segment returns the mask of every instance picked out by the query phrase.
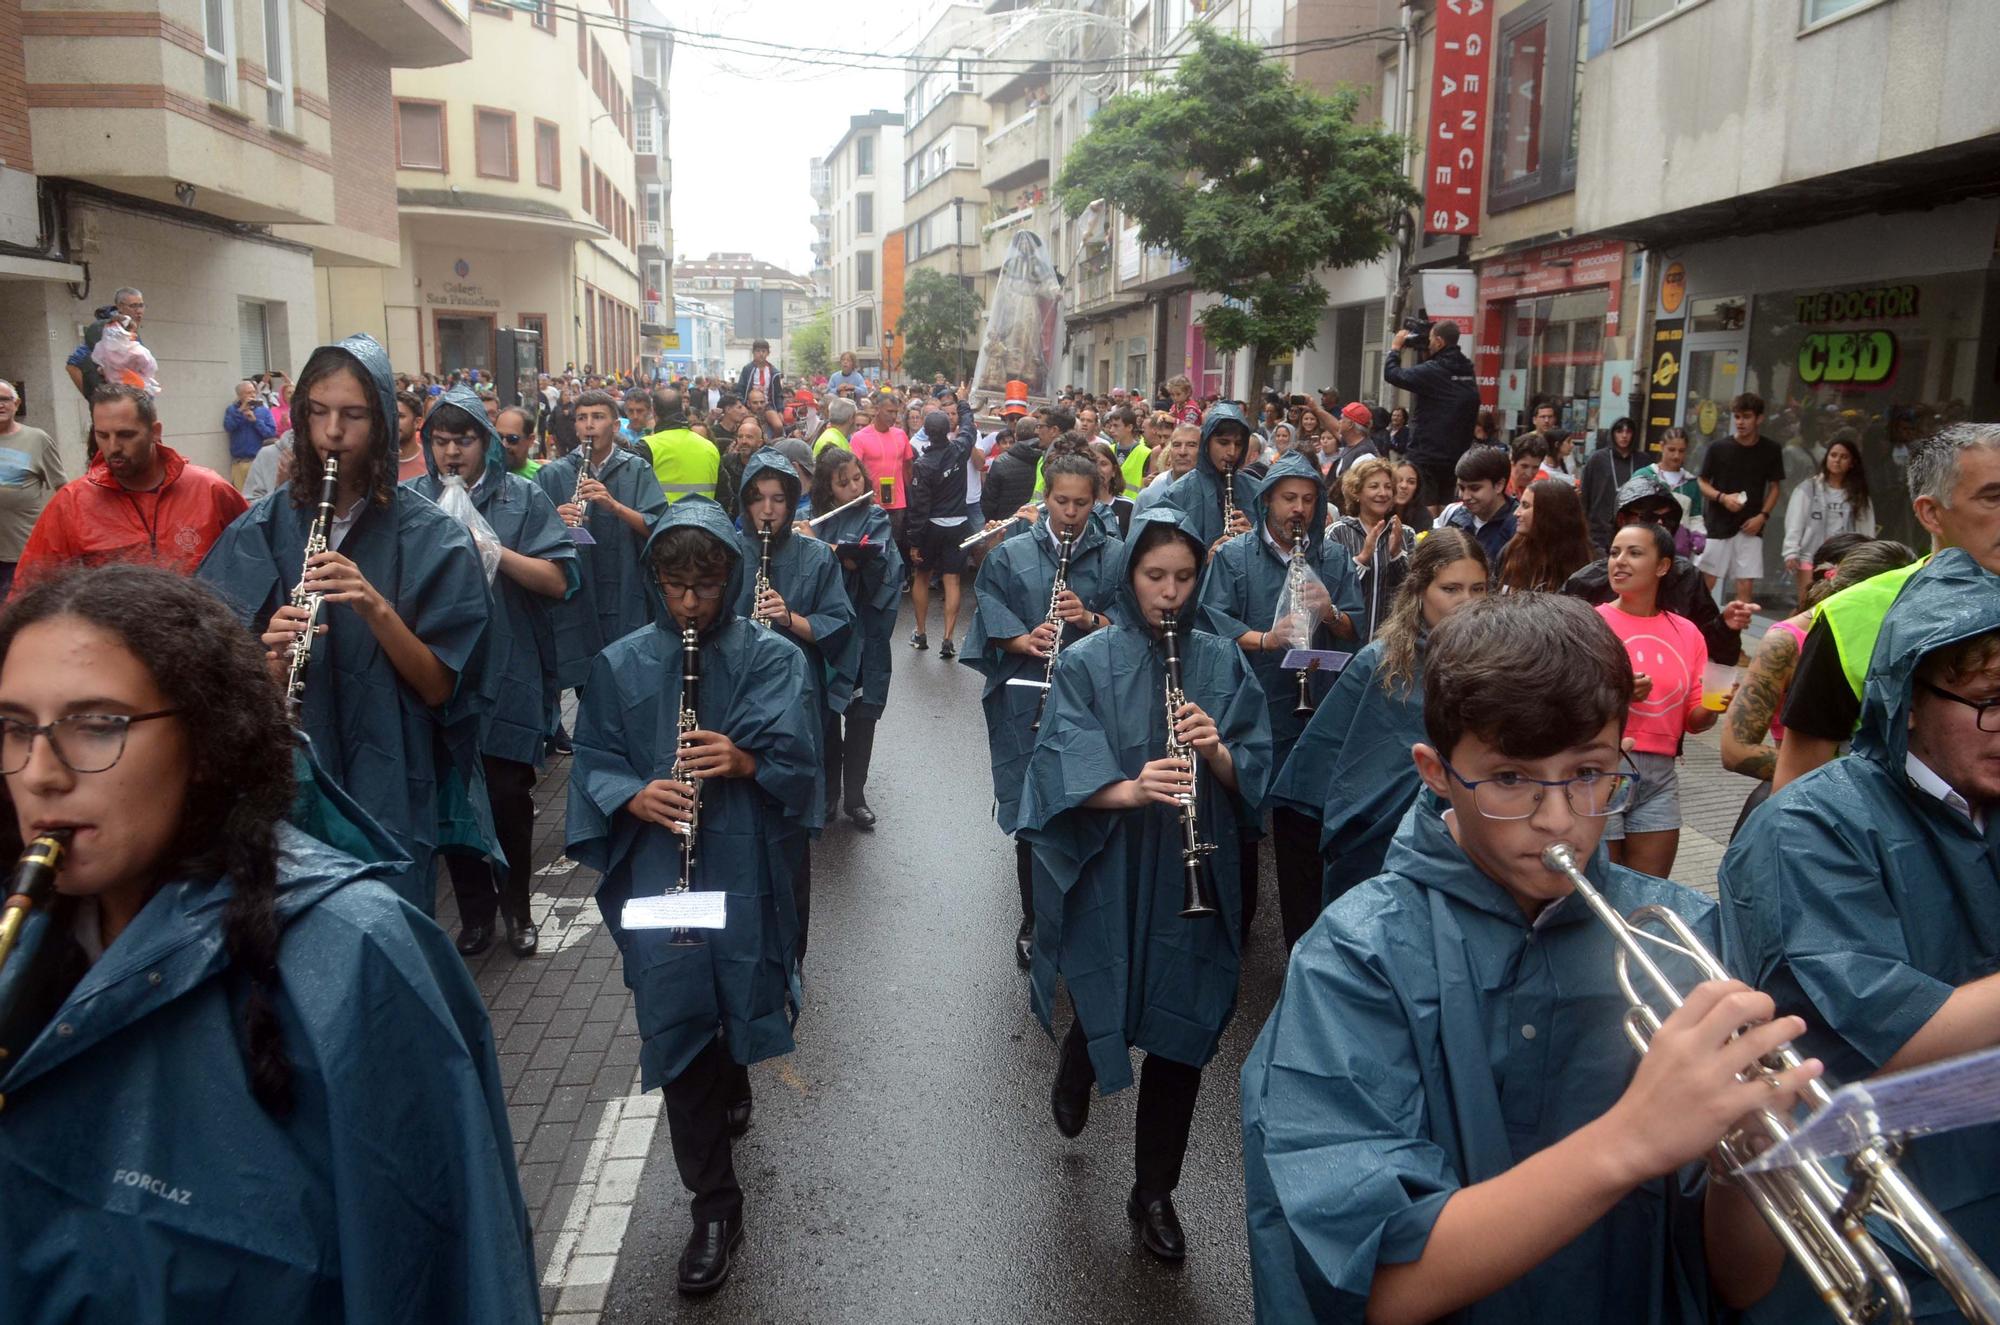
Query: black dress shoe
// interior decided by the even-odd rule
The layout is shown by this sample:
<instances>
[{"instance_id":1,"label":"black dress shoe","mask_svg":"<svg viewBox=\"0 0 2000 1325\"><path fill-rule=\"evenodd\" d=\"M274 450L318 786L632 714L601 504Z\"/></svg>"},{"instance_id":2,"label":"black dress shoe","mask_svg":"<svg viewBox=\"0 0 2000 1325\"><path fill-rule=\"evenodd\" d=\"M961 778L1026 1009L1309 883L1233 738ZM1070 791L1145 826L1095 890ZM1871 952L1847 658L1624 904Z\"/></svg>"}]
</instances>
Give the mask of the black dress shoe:
<instances>
[{"instance_id":1,"label":"black dress shoe","mask_svg":"<svg viewBox=\"0 0 2000 1325\"><path fill-rule=\"evenodd\" d=\"M508 925L507 940L509 948L517 958L527 958L535 955L538 948L538 928L532 923L510 924Z\"/></svg>"},{"instance_id":2,"label":"black dress shoe","mask_svg":"<svg viewBox=\"0 0 2000 1325\"><path fill-rule=\"evenodd\" d=\"M695 1224L677 1266L677 1287L682 1294L692 1296L704 1295L718 1289L729 1277L733 1254L743 1238L743 1223L740 1216L726 1220Z\"/></svg>"},{"instance_id":3,"label":"black dress shoe","mask_svg":"<svg viewBox=\"0 0 2000 1325\"><path fill-rule=\"evenodd\" d=\"M1050 1098L1053 1118L1059 1131L1064 1137L1073 1139L1081 1134L1087 1123L1089 1108L1089 1087L1078 1095L1065 1091L1059 1079L1051 1087Z\"/></svg>"},{"instance_id":4,"label":"black dress shoe","mask_svg":"<svg viewBox=\"0 0 2000 1325\"><path fill-rule=\"evenodd\" d=\"M729 1132L732 1138L741 1138L750 1129L753 1109L753 1099L745 1098L731 1103L726 1109L726 1116Z\"/></svg>"},{"instance_id":5,"label":"black dress shoe","mask_svg":"<svg viewBox=\"0 0 2000 1325\"><path fill-rule=\"evenodd\" d=\"M846 808L847 817L861 831L873 831L877 822L877 817L870 807L863 801L857 801Z\"/></svg>"},{"instance_id":6,"label":"black dress shoe","mask_svg":"<svg viewBox=\"0 0 2000 1325\"><path fill-rule=\"evenodd\" d=\"M1186 1252L1185 1238L1170 1193L1142 1200L1141 1192L1135 1187L1128 1199L1127 1217L1138 1224L1141 1240L1146 1249L1161 1260L1177 1263L1185 1259Z\"/></svg>"},{"instance_id":7,"label":"black dress shoe","mask_svg":"<svg viewBox=\"0 0 2000 1325\"><path fill-rule=\"evenodd\" d=\"M457 951L464 956L471 957L483 954L491 947L494 935L491 923L479 925L467 925L462 928L456 943Z\"/></svg>"},{"instance_id":8,"label":"black dress shoe","mask_svg":"<svg viewBox=\"0 0 2000 1325\"><path fill-rule=\"evenodd\" d=\"M1032 918L1025 918L1021 923L1016 942L1016 952L1017 964L1023 971L1031 968L1034 926Z\"/></svg>"}]
</instances>

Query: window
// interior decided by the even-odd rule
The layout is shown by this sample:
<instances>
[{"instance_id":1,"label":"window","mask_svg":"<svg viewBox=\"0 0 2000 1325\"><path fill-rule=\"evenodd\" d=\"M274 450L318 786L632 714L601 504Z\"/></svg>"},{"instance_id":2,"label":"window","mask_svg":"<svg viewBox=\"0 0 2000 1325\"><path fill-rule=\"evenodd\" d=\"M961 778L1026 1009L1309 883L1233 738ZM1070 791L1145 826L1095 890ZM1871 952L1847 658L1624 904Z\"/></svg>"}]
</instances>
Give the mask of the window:
<instances>
[{"instance_id":1,"label":"window","mask_svg":"<svg viewBox=\"0 0 2000 1325\"><path fill-rule=\"evenodd\" d=\"M586 215L594 215L593 186L590 159L587 154L580 152L579 188L582 201L582 209Z\"/></svg>"},{"instance_id":2,"label":"window","mask_svg":"<svg viewBox=\"0 0 2000 1325\"><path fill-rule=\"evenodd\" d=\"M265 304L241 299L239 303L239 350L240 368L244 377L251 377L269 370L270 365L268 312Z\"/></svg>"},{"instance_id":3,"label":"window","mask_svg":"<svg viewBox=\"0 0 2000 1325\"><path fill-rule=\"evenodd\" d=\"M552 189L560 189L560 130L556 124L538 119L535 123L536 163L536 176L538 185Z\"/></svg>"},{"instance_id":4,"label":"window","mask_svg":"<svg viewBox=\"0 0 2000 1325\"><path fill-rule=\"evenodd\" d=\"M875 141L872 136L866 136L856 140L855 149L855 171L858 176L871 176L874 171L874 153Z\"/></svg>"},{"instance_id":5,"label":"window","mask_svg":"<svg viewBox=\"0 0 2000 1325\"><path fill-rule=\"evenodd\" d=\"M203 0L203 50L206 94L210 100L234 105L231 71L234 63L233 0Z\"/></svg>"},{"instance_id":6,"label":"window","mask_svg":"<svg viewBox=\"0 0 2000 1325\"><path fill-rule=\"evenodd\" d=\"M870 235L874 234L873 199L872 193L862 193L855 196L855 235Z\"/></svg>"},{"instance_id":7,"label":"window","mask_svg":"<svg viewBox=\"0 0 2000 1325\"><path fill-rule=\"evenodd\" d=\"M1694 0L1625 0L1623 30L1628 31L1646 25L1696 1Z\"/></svg>"},{"instance_id":8,"label":"window","mask_svg":"<svg viewBox=\"0 0 2000 1325\"><path fill-rule=\"evenodd\" d=\"M264 0L266 120L271 127L283 130L291 129L292 74L290 0Z\"/></svg>"},{"instance_id":9,"label":"window","mask_svg":"<svg viewBox=\"0 0 2000 1325\"><path fill-rule=\"evenodd\" d=\"M398 164L401 168L440 171L447 168L443 104L438 102L398 100L397 105L397 134Z\"/></svg>"},{"instance_id":10,"label":"window","mask_svg":"<svg viewBox=\"0 0 2000 1325\"><path fill-rule=\"evenodd\" d=\"M1821 22L1868 2L1868 0L1805 0L1804 21L1809 25Z\"/></svg>"},{"instance_id":11,"label":"window","mask_svg":"<svg viewBox=\"0 0 2000 1325\"><path fill-rule=\"evenodd\" d=\"M580 73L589 73L589 40L586 26L580 15L576 24L577 38L577 59Z\"/></svg>"},{"instance_id":12,"label":"window","mask_svg":"<svg viewBox=\"0 0 2000 1325\"><path fill-rule=\"evenodd\" d=\"M644 155L655 154L655 116L653 103L647 102L638 108L635 123L635 152Z\"/></svg>"},{"instance_id":13,"label":"window","mask_svg":"<svg viewBox=\"0 0 2000 1325\"><path fill-rule=\"evenodd\" d=\"M857 309L855 314L856 342L860 348L872 348L874 344L874 326L875 316L872 308Z\"/></svg>"},{"instance_id":14,"label":"window","mask_svg":"<svg viewBox=\"0 0 2000 1325\"><path fill-rule=\"evenodd\" d=\"M1516 9L1501 20L1497 37L1496 94L1491 155L1493 159L1488 210L1499 212L1571 190L1575 185L1577 113L1582 63L1588 38L1586 11L1592 0L1545 0Z\"/></svg>"},{"instance_id":15,"label":"window","mask_svg":"<svg viewBox=\"0 0 2000 1325\"><path fill-rule=\"evenodd\" d=\"M856 252L854 257L855 279L855 287L858 292L874 292L874 253L867 251Z\"/></svg>"},{"instance_id":16,"label":"window","mask_svg":"<svg viewBox=\"0 0 2000 1325\"><path fill-rule=\"evenodd\" d=\"M537 29L551 34L555 33L555 17L548 0L522 0L529 7L533 24Z\"/></svg>"},{"instance_id":17,"label":"window","mask_svg":"<svg viewBox=\"0 0 2000 1325\"><path fill-rule=\"evenodd\" d=\"M475 164L477 174L483 177L513 180L518 178L515 150L515 115L511 112L475 107Z\"/></svg>"}]
</instances>

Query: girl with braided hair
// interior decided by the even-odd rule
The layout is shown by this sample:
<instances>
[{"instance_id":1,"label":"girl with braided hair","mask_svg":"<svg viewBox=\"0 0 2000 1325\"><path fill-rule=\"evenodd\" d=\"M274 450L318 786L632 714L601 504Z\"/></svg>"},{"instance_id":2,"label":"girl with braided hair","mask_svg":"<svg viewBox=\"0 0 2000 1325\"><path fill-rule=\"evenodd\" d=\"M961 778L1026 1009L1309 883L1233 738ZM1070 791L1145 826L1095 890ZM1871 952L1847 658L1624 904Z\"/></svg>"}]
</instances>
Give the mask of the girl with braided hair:
<instances>
[{"instance_id":1,"label":"girl with braided hair","mask_svg":"<svg viewBox=\"0 0 2000 1325\"><path fill-rule=\"evenodd\" d=\"M290 725L261 648L208 588L155 568L111 564L48 581L15 598L0 621L0 851L55 829L70 834L45 940L26 969L9 961L0 1008L0 1236L11 1251L0 1265L0 1317L12 1321L204 1320L526 1322L540 1319L533 1263L489 1022L476 990L445 936L384 885L406 862L358 805L322 781Z\"/></svg>"}]
</instances>

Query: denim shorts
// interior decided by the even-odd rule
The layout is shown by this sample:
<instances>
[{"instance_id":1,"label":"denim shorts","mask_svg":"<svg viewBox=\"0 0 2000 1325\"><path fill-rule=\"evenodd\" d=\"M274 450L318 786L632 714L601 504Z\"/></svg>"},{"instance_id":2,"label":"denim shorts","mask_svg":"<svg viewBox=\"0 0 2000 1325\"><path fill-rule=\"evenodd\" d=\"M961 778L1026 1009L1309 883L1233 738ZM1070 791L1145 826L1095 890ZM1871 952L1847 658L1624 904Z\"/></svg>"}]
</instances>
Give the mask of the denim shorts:
<instances>
[{"instance_id":1,"label":"denim shorts","mask_svg":"<svg viewBox=\"0 0 2000 1325\"><path fill-rule=\"evenodd\" d=\"M1632 803L1624 812L1607 817L1604 841L1621 841L1627 834L1674 830L1683 826L1678 790L1676 758L1668 755L1633 752L1628 755L1639 774Z\"/></svg>"}]
</instances>

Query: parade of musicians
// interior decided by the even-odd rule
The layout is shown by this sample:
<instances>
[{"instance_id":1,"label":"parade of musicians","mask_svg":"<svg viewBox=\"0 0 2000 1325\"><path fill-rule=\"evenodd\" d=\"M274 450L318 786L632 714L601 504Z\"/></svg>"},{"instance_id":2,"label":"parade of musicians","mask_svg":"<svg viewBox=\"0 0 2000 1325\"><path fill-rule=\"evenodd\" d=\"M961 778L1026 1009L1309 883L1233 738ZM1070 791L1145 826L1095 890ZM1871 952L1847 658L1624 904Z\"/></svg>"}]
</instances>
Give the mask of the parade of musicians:
<instances>
[{"instance_id":1,"label":"parade of musicians","mask_svg":"<svg viewBox=\"0 0 2000 1325\"><path fill-rule=\"evenodd\" d=\"M735 0L701 13L651 0L137 0L137 9L0 0L0 913L0 1325L636 1325L641 1322L1345 1322L1354 1325L2000 1325L2000 92L1997 0Z\"/></svg>"}]
</instances>

